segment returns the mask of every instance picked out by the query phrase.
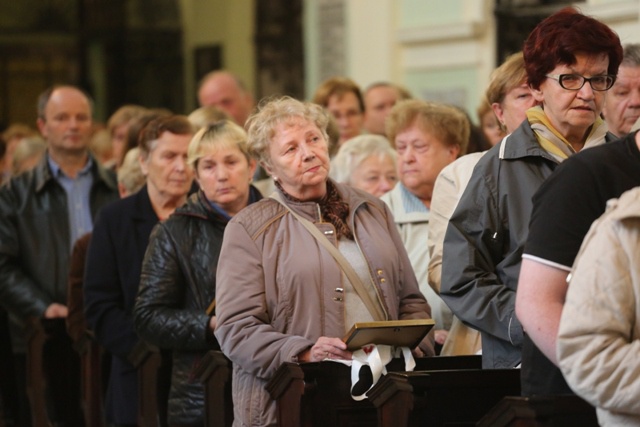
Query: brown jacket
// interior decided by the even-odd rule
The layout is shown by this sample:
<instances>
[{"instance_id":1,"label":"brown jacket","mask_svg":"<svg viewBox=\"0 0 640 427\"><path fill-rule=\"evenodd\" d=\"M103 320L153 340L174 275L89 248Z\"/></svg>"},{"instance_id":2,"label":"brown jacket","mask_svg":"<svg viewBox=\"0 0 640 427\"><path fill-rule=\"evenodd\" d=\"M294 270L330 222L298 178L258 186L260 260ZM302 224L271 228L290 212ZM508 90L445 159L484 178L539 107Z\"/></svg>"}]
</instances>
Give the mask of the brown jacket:
<instances>
[{"instance_id":1,"label":"brown jacket","mask_svg":"<svg viewBox=\"0 0 640 427\"><path fill-rule=\"evenodd\" d=\"M343 337L345 332L342 274L340 267L326 250L321 247L304 227L275 200L266 199L243 210L229 223L226 229L217 272L217 325L215 334L223 351L234 363L233 382L235 425L272 425L276 423L275 407L263 387L283 362L294 361L296 355L313 345L320 336ZM356 237L356 241L369 264L371 275L389 319L430 318L430 309L419 288L409 260L389 210L382 201L363 192L335 183L343 199L350 207L348 222ZM287 202L297 213L310 220L335 243L335 229L329 222L319 222L319 207L315 202L299 203ZM429 355L434 355L430 336L420 346Z\"/></svg>"}]
</instances>

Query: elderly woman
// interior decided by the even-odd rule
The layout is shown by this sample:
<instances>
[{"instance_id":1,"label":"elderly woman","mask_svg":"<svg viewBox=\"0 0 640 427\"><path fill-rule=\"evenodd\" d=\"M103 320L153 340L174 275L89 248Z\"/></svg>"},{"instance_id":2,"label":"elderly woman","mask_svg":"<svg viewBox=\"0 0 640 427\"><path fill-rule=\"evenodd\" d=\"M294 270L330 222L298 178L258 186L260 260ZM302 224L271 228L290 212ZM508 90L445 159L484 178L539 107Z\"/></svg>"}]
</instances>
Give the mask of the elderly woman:
<instances>
[{"instance_id":1,"label":"elderly woman","mask_svg":"<svg viewBox=\"0 0 640 427\"><path fill-rule=\"evenodd\" d=\"M428 278L430 287L440 293L443 241L448 222L470 178L475 165L487 151L465 155L443 169L437 178L432 196L428 238L427 245L430 253ZM492 73L490 81L485 93L485 105L491 106L491 112L506 133L512 133L526 118L526 110L537 104L527 83L523 56L520 52L511 55ZM474 354L480 350L481 341L479 332L466 326L454 316L451 329L441 353L443 355L453 355Z\"/></svg>"},{"instance_id":2,"label":"elderly woman","mask_svg":"<svg viewBox=\"0 0 640 427\"><path fill-rule=\"evenodd\" d=\"M352 359L341 338L356 321L429 318L430 308L419 290L416 279L390 213L382 201L366 193L328 179L330 167L326 131L328 117L320 106L284 97L265 104L247 122L250 148L275 181L278 189L275 196L250 206L234 217L227 227L218 265L217 290L217 324L215 333L223 351L233 362L234 411L236 425L276 425L275 405L264 390L266 382L284 361L314 362L326 359ZM350 281L327 248L310 233L314 229L320 230L329 245L334 245L356 272L355 283ZM415 353L434 355L431 338L427 336Z\"/></svg>"},{"instance_id":3,"label":"elderly woman","mask_svg":"<svg viewBox=\"0 0 640 427\"><path fill-rule=\"evenodd\" d=\"M367 134L358 136L347 141L342 145L331 163L331 171L330 175L336 182L347 184L378 197L393 189L397 181L396 160L396 152L384 136Z\"/></svg>"},{"instance_id":4,"label":"elderly woman","mask_svg":"<svg viewBox=\"0 0 640 427\"><path fill-rule=\"evenodd\" d=\"M107 422L119 425L137 425L138 385L136 370L127 359L139 339L134 328L132 312L140 281L141 268L150 233L159 221L167 218L178 207L184 204L192 183L193 173L186 161L188 146L193 134L192 127L185 116L167 115L150 121L143 130L139 140L141 169L146 177L146 185L135 194L114 202L102 209L95 224L87 255L85 281L85 312L88 324L95 334L98 342L113 355L105 405Z\"/></svg>"},{"instance_id":5,"label":"elderly woman","mask_svg":"<svg viewBox=\"0 0 640 427\"><path fill-rule=\"evenodd\" d=\"M246 132L232 121L224 120L203 128L196 134L189 145L188 160L194 171L200 190L189 197L185 205L177 209L169 219L157 226L151 236L143 264L140 286L134 310L134 318L138 334L147 341L164 348L173 349L173 368L168 409L168 425L202 426L204 422L204 386L191 378L193 368L208 349L218 347L212 334L217 318L206 310L215 298L216 271L224 230L230 219L246 206L262 198L260 194L250 183L256 167L256 161L248 157Z\"/></svg>"},{"instance_id":6,"label":"elderly woman","mask_svg":"<svg viewBox=\"0 0 640 427\"><path fill-rule=\"evenodd\" d=\"M480 159L449 223L444 241L441 295L457 317L482 333L483 364L484 368L507 368L517 366L521 361L524 338L523 328L515 311L516 292L524 244L527 238L533 195L558 164L581 149L604 143L606 134L606 127L600 117L606 92L612 85L623 54L619 39L607 26L568 7L542 21L531 33L525 43L523 52L528 81L534 97L541 105L527 110L525 121L512 133Z\"/></svg>"},{"instance_id":7,"label":"elderly woman","mask_svg":"<svg viewBox=\"0 0 640 427\"><path fill-rule=\"evenodd\" d=\"M433 317L436 323L435 339L437 344L443 345L452 321L451 312L441 299L428 285L427 279L429 256L425 240L428 236L431 199L435 181L442 168L452 162L466 150L470 130L467 118L463 112L456 108L444 105L416 100L410 100L396 103L387 120L387 133L398 151L397 165L401 182L392 190L381 198L390 208L417 277L422 292L431 306Z\"/></svg>"}]
</instances>

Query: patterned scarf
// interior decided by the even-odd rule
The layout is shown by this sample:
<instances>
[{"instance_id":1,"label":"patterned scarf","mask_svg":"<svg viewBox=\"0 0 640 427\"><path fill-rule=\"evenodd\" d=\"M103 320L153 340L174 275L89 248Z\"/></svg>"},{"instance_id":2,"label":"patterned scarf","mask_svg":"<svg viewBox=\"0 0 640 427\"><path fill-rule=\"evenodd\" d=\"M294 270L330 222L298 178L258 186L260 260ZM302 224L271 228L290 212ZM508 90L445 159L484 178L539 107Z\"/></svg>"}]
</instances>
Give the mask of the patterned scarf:
<instances>
[{"instance_id":1,"label":"patterned scarf","mask_svg":"<svg viewBox=\"0 0 640 427\"><path fill-rule=\"evenodd\" d=\"M548 118L540 106L536 106L526 111L527 118L542 148L559 161L563 161L576 152L571 145L551 124ZM602 119L598 117L592 126L589 134L584 144L584 148L589 148L593 146L600 145L605 142L605 136L607 132L607 127Z\"/></svg>"},{"instance_id":2,"label":"patterned scarf","mask_svg":"<svg viewBox=\"0 0 640 427\"><path fill-rule=\"evenodd\" d=\"M327 182L327 193L317 203L319 204L322 217L332 224L336 230L338 239L344 237L354 241L354 236L347 223L347 218L349 214L349 206L341 198L336 188L329 179ZM282 187L278 181L275 181L275 186L279 188L283 195L289 200L296 203L302 203L303 201L288 194Z\"/></svg>"}]
</instances>

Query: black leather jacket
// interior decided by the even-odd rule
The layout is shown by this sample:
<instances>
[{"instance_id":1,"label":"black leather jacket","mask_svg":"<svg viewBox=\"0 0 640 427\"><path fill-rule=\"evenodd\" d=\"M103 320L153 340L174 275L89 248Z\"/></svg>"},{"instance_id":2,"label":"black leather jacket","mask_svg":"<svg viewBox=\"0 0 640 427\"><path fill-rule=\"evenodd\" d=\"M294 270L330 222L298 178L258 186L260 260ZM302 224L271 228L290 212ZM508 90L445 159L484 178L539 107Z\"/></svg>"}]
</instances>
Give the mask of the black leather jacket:
<instances>
[{"instance_id":1,"label":"black leather jacket","mask_svg":"<svg viewBox=\"0 0 640 427\"><path fill-rule=\"evenodd\" d=\"M0 189L0 302L12 315L12 338L15 352L25 352L21 322L30 317L41 317L48 306L52 303L66 304L68 273L71 249L66 193L53 177L48 165L47 155L33 170L15 177ZM94 161L91 171L94 179L90 196L91 215L94 219L100 207L118 198L117 184L115 174L101 167Z\"/></svg>"},{"instance_id":2,"label":"black leather jacket","mask_svg":"<svg viewBox=\"0 0 640 427\"><path fill-rule=\"evenodd\" d=\"M210 318L206 311L215 296L216 270L223 236L228 220L212 209L201 191L190 196L186 204L178 209L168 220L157 225L152 232L143 263L139 290L133 314L137 332L141 338L161 348L173 349L173 368L168 410L168 424L193 425L202 424L204 419L204 389L198 378L193 378L193 371L207 350L220 348L208 327ZM256 189L251 187L250 203L262 197Z\"/></svg>"}]
</instances>

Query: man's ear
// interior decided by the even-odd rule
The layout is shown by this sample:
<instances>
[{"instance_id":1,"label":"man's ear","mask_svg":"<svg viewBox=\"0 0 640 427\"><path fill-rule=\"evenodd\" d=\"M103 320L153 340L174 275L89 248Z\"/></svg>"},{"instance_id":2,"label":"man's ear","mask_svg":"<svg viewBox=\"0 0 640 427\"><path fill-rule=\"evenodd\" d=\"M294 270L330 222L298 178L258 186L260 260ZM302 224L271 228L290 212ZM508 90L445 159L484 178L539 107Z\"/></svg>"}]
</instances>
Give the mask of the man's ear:
<instances>
[{"instance_id":1,"label":"man's ear","mask_svg":"<svg viewBox=\"0 0 640 427\"><path fill-rule=\"evenodd\" d=\"M44 119L40 118L38 118L36 122L38 128L42 136L46 139L45 125L46 123Z\"/></svg>"}]
</instances>

